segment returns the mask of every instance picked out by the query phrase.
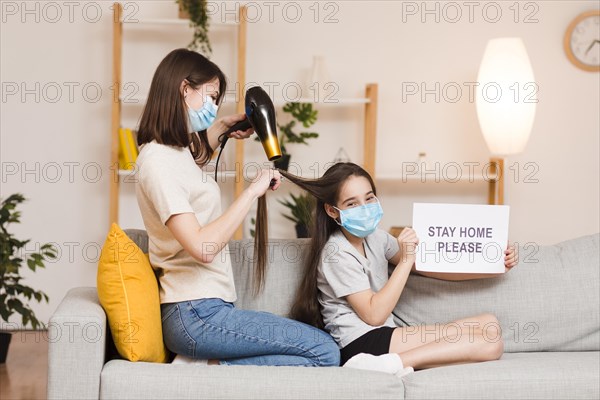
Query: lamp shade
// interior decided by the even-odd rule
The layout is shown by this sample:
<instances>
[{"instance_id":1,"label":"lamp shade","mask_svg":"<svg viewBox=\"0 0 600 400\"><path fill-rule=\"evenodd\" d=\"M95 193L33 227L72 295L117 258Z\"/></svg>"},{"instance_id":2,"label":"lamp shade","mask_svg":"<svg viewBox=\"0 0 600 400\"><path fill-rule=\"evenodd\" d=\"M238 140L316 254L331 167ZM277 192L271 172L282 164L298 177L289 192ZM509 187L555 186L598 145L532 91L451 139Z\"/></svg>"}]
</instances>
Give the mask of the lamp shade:
<instances>
[{"instance_id":1,"label":"lamp shade","mask_svg":"<svg viewBox=\"0 0 600 400\"><path fill-rule=\"evenodd\" d=\"M486 47L480 67L477 80L479 84L476 93L476 107L478 118L483 135L490 151L493 155L502 156L519 153L524 150L530 135L535 115L537 100L537 86L529 59L523 41L519 38L497 38L489 41Z\"/></svg>"}]
</instances>

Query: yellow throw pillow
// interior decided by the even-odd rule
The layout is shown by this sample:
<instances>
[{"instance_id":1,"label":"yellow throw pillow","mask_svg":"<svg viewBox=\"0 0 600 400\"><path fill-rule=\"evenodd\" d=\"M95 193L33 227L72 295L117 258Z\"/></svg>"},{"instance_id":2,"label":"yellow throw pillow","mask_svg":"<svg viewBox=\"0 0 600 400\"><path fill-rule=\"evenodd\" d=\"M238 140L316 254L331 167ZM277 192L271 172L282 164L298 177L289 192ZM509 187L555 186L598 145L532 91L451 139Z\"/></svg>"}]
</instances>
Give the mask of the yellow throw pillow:
<instances>
[{"instance_id":1,"label":"yellow throw pillow","mask_svg":"<svg viewBox=\"0 0 600 400\"><path fill-rule=\"evenodd\" d=\"M169 353L163 342L158 284L147 255L121 230L117 224L113 223L103 246L98 264L97 277L97 286L100 303L106 312L114 343L120 355L130 361L141 361L162 363L167 362Z\"/></svg>"}]
</instances>

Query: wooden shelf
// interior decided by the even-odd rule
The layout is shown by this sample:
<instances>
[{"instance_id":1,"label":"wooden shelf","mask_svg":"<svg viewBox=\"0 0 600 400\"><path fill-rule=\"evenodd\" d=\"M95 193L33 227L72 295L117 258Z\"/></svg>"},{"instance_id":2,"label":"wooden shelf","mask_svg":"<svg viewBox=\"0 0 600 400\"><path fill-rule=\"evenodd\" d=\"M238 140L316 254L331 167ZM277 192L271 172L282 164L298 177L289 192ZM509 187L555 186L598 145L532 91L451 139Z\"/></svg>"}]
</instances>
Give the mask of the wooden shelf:
<instances>
[{"instance_id":1,"label":"wooden shelf","mask_svg":"<svg viewBox=\"0 0 600 400\"><path fill-rule=\"evenodd\" d=\"M170 18L144 18L140 19L127 21L128 20L122 20L123 26L149 25L176 25L189 26L190 22L190 19ZM241 24L236 21L214 21L210 21L211 26L237 26Z\"/></svg>"},{"instance_id":2,"label":"wooden shelf","mask_svg":"<svg viewBox=\"0 0 600 400\"><path fill-rule=\"evenodd\" d=\"M135 176L137 172L137 169L127 170L119 169L118 171L118 175L124 177Z\"/></svg>"},{"instance_id":3,"label":"wooden shelf","mask_svg":"<svg viewBox=\"0 0 600 400\"><path fill-rule=\"evenodd\" d=\"M309 103L317 105L332 106L345 105L349 105L353 104L362 105L370 103L372 99L366 98L344 98L334 99L327 101L316 101L312 98L299 98L301 99L287 101L281 100L275 100L273 105L283 105L289 102L302 103Z\"/></svg>"},{"instance_id":4,"label":"wooden shelf","mask_svg":"<svg viewBox=\"0 0 600 400\"><path fill-rule=\"evenodd\" d=\"M370 103L371 100L367 98L340 98L333 101L316 101L310 98L302 98L300 99L287 101L281 100L275 100L273 105L280 107L290 102L305 103L309 103L317 105L330 106L364 105L365 104ZM144 104L147 100L147 96L143 95L136 95L132 96L120 96L120 101L124 104L134 104L132 105ZM232 104L237 103L234 96L226 96L222 104Z\"/></svg>"},{"instance_id":5,"label":"wooden shelf","mask_svg":"<svg viewBox=\"0 0 600 400\"><path fill-rule=\"evenodd\" d=\"M237 172L234 170L228 170L226 171L221 171L217 172L217 177L219 180L224 177L227 179L234 178L237 176ZM252 172L244 175L244 180L249 182L257 176L256 172ZM308 179L315 179L314 175L310 174L301 174L300 177ZM214 178L214 170L212 171L204 171L209 175Z\"/></svg>"},{"instance_id":6,"label":"wooden shelf","mask_svg":"<svg viewBox=\"0 0 600 400\"><path fill-rule=\"evenodd\" d=\"M147 18L134 21L123 21L123 6L119 3L114 3L113 34L113 83L119 102L114 102L112 106L111 141L111 165L118 163L118 132L121 125L121 109L123 105L134 106L144 105L147 99L146 95L125 96L121 93L122 39L124 25L130 27L150 25L188 26L189 20L184 19L156 18ZM320 106L363 106L364 117L364 132L362 145L364 158L362 165L373 177L375 170L376 130L378 87L376 83L366 84L364 97L350 97L318 101L313 98L300 98L294 102L310 103ZM238 29L237 34L237 80L243 88L246 81L246 57L247 15L246 7L242 6L239 11L239 23L234 21L218 23L214 25L236 25ZM109 223L118 222L119 190L119 180L112 179L110 183L110 198ZM227 96L225 100L227 104L236 104L236 113L240 114L245 112L244 98L242 94L238 96ZM234 165L239 166L244 165L244 141L238 140L235 145L235 152ZM253 178L253 172L241 179L237 179L233 182L234 188L234 199L238 197L245 188L246 182ZM234 170L217 172L217 179L230 180L244 173L243 169L238 167ZM118 172L119 176L127 177L135 176L135 170L124 170ZM234 234L233 239L242 239L243 229L241 225ZM278 106L282 106L289 101L277 100L273 102ZM305 178L315 178L311 175Z\"/></svg>"},{"instance_id":7,"label":"wooden shelf","mask_svg":"<svg viewBox=\"0 0 600 400\"><path fill-rule=\"evenodd\" d=\"M476 173L471 176L469 176L468 172L464 172L458 179L454 179L454 177L447 177L440 176L438 177L433 173L414 175L412 174L408 176L404 177L399 174L376 174L376 181L389 182L399 182L404 183L411 182L415 182L427 184L436 183L446 183L467 182L471 183L480 182L486 182L495 181L498 177L494 174L489 177L485 177L480 174Z\"/></svg>"},{"instance_id":8,"label":"wooden shelf","mask_svg":"<svg viewBox=\"0 0 600 400\"><path fill-rule=\"evenodd\" d=\"M221 171L217 172L217 180L220 181L224 178L229 179L236 178L237 174L236 170L230 170L226 171ZM124 170L120 169L117 174L121 177L135 177L137 173L137 170ZM256 177L256 172L244 175L244 180L249 182ZM204 172L212 178L214 178L214 171L206 171ZM300 175L304 178L311 179L315 177L311 175Z\"/></svg>"},{"instance_id":9,"label":"wooden shelf","mask_svg":"<svg viewBox=\"0 0 600 400\"><path fill-rule=\"evenodd\" d=\"M160 25L179 26L189 26L189 19L171 18L143 18L132 20L124 19L123 7L122 3L114 2L113 7L113 17L112 21L113 31L112 46L113 52L112 65L113 83L116 97L120 101L112 103L111 136L110 158L112 166L118 164L119 142L119 130L121 126L122 106L127 105L131 106L142 105L146 104L147 96L125 96L121 93L122 75L122 65L123 31L124 27L131 28L149 26L153 29L162 29ZM237 21L211 21L211 26L235 26L237 30L237 80L243 88L245 83L246 51L247 13L245 6L240 6ZM109 224L119 221L119 187L121 179L110 179L109 206ZM236 141L236 163L243 164L243 141ZM244 113L244 105L243 98L233 99L228 100L236 105L236 113ZM234 184L234 195L236 199L244 188L244 180L236 180ZM124 177L135 176L136 170L118 170L118 177ZM242 232L241 228L237 230L234 239L242 239Z\"/></svg>"}]
</instances>

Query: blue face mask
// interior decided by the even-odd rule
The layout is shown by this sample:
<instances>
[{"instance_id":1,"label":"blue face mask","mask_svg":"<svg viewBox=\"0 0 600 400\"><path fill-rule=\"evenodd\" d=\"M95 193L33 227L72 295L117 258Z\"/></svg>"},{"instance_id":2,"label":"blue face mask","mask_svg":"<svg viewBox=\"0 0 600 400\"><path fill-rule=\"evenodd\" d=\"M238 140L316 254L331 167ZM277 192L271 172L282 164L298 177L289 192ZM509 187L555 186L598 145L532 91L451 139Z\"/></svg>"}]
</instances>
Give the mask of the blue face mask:
<instances>
[{"instance_id":1,"label":"blue face mask","mask_svg":"<svg viewBox=\"0 0 600 400\"><path fill-rule=\"evenodd\" d=\"M383 210L378 199L377 202L342 210L335 207L340 213L340 218L341 222L336 222L351 234L358 237L364 238L375 231L383 215Z\"/></svg>"},{"instance_id":2,"label":"blue face mask","mask_svg":"<svg viewBox=\"0 0 600 400\"><path fill-rule=\"evenodd\" d=\"M197 132L208 129L212 125L216 118L217 114L218 107L210 96L207 96L203 105L197 110L192 109L187 102L189 119L192 130Z\"/></svg>"}]
</instances>

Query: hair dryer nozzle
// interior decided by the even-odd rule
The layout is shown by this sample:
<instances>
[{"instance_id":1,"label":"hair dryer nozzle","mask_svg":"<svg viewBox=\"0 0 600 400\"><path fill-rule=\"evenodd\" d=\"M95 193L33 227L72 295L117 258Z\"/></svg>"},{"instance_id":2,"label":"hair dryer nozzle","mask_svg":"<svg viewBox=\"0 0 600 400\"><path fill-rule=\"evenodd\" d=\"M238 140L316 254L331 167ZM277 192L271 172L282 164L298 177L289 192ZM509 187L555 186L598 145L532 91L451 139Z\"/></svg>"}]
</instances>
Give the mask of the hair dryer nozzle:
<instances>
[{"instance_id":1,"label":"hair dryer nozzle","mask_svg":"<svg viewBox=\"0 0 600 400\"><path fill-rule=\"evenodd\" d=\"M277 128L275 116L275 110L272 101L266 92L258 85L247 90L245 101L246 114L248 119L252 125L262 144L269 161L275 160L281 157L282 155L277 136Z\"/></svg>"}]
</instances>

